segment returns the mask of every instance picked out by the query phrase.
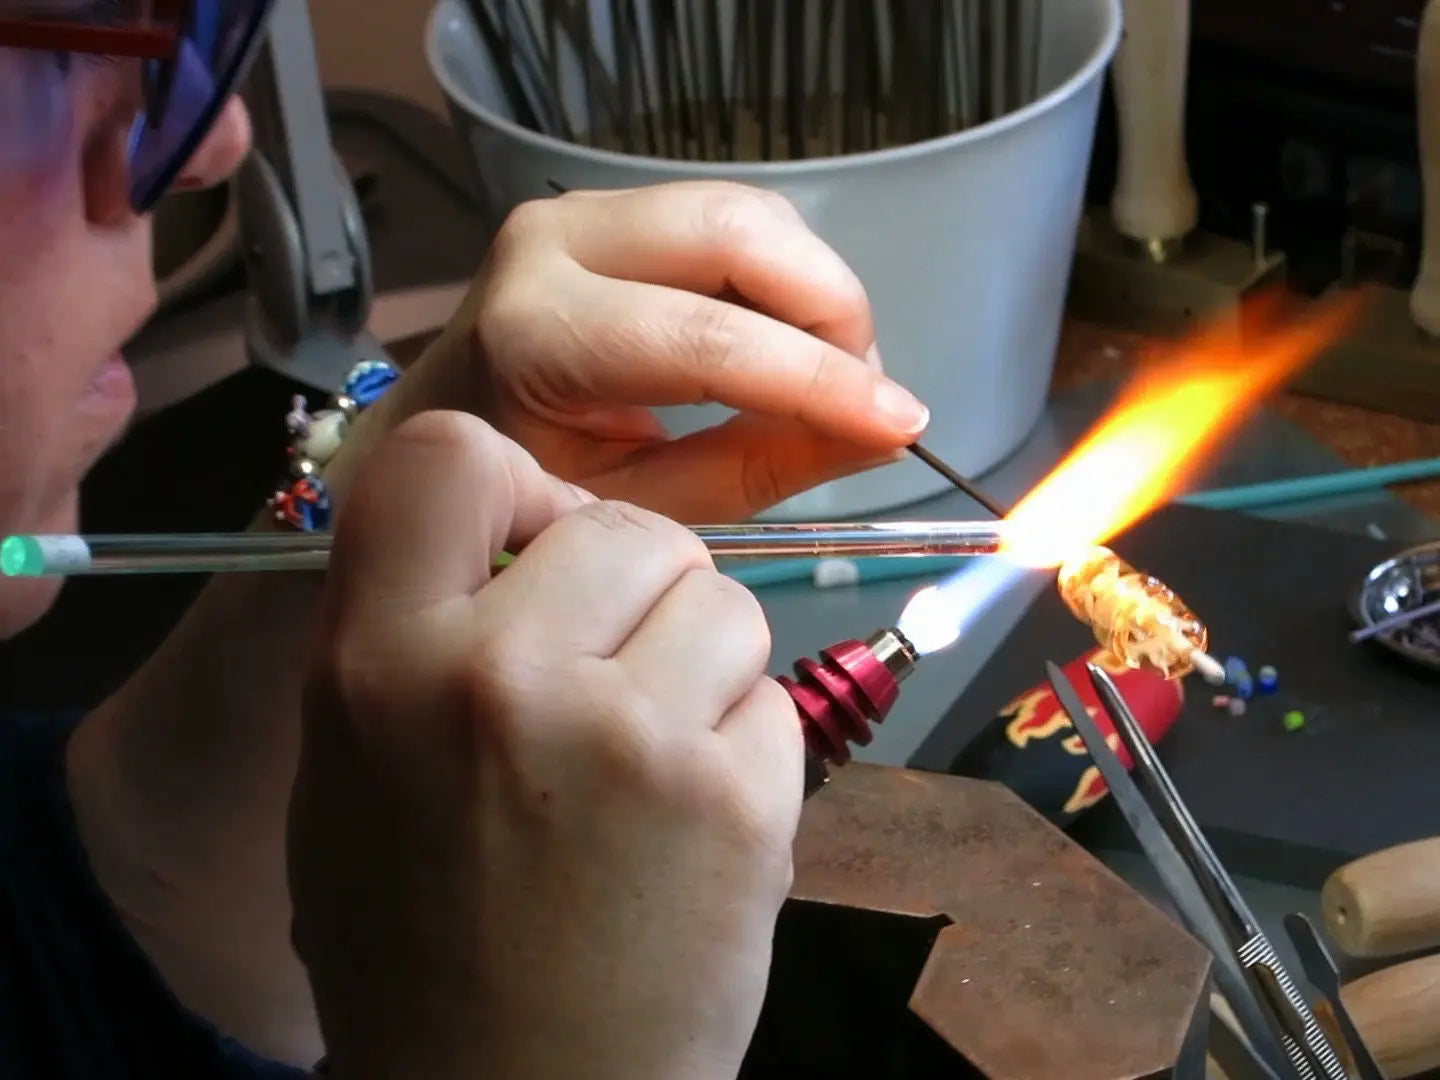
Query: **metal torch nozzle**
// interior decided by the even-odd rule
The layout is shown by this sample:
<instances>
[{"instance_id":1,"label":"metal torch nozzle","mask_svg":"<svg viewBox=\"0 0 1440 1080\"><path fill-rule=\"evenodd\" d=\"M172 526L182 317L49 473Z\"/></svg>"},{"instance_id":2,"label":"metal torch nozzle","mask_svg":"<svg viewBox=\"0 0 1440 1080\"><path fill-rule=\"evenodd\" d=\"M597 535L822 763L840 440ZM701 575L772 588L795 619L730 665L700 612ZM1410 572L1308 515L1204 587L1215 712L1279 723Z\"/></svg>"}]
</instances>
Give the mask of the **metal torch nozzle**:
<instances>
[{"instance_id":1,"label":"metal torch nozzle","mask_svg":"<svg viewBox=\"0 0 1440 1080\"><path fill-rule=\"evenodd\" d=\"M878 631L865 641L845 640L819 652L819 660L804 657L794 663L795 678L781 676L777 681L789 692L797 707L807 748L806 797L818 790L827 781L826 764L844 764L850 760L850 744L867 745L872 739L871 724L882 723L898 697L900 683L914 670L919 658L914 646L894 627Z\"/></svg>"}]
</instances>

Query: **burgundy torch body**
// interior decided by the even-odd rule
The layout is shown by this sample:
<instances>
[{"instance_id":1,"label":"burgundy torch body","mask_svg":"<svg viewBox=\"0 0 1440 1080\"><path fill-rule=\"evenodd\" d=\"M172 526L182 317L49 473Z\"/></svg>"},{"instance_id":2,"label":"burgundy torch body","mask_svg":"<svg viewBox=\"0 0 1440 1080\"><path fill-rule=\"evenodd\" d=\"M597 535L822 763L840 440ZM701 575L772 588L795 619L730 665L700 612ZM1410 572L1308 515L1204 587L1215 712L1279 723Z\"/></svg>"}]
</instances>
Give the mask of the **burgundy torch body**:
<instances>
[{"instance_id":1,"label":"burgundy torch body","mask_svg":"<svg viewBox=\"0 0 1440 1080\"><path fill-rule=\"evenodd\" d=\"M912 645L897 629L887 627L863 641L848 639L820 651L818 659L802 658L794 663L794 679L783 675L776 680L788 691L797 708L807 749L805 792L807 799L828 781L827 765L843 765L851 759L850 745L865 746L872 740L872 724L883 722L899 696L899 685L914 669L920 657Z\"/></svg>"}]
</instances>

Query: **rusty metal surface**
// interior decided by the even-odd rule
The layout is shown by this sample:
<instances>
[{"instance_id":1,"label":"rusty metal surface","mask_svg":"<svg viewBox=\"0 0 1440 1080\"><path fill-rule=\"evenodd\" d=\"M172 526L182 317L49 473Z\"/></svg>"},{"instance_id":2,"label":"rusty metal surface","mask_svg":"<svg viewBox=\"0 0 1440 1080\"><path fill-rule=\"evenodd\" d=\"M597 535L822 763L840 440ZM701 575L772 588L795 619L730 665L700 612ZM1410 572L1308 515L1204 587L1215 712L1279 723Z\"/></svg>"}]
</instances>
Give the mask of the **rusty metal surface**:
<instances>
[{"instance_id":1,"label":"rusty metal surface","mask_svg":"<svg viewBox=\"0 0 1440 1080\"><path fill-rule=\"evenodd\" d=\"M1009 792L995 783L854 763L833 772L831 784L806 804L797 843L793 900L919 917L944 915L949 921L935 940L909 1001L909 1009L989 1080L1119 1080L1172 1076L1206 1016L1210 959L1205 950L1173 921Z\"/></svg>"}]
</instances>

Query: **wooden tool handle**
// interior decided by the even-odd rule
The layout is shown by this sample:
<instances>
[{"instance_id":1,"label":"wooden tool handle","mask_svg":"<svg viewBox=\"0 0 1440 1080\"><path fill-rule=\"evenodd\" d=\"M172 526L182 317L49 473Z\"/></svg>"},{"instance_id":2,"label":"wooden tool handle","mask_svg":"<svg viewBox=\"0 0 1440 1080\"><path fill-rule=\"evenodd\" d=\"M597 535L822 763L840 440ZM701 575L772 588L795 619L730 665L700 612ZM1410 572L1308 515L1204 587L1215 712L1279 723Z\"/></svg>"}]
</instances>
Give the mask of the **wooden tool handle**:
<instances>
[{"instance_id":1,"label":"wooden tool handle","mask_svg":"<svg viewBox=\"0 0 1440 1080\"><path fill-rule=\"evenodd\" d=\"M1121 234L1141 242L1180 240L1194 228L1198 219L1197 196L1190 177L1185 148L1185 114L1190 16L1190 0L1126 0L1124 7L1124 36L1111 66L1118 127L1118 157L1117 180L1111 203L1112 223Z\"/></svg>"},{"instance_id":2,"label":"wooden tool handle","mask_svg":"<svg viewBox=\"0 0 1440 1080\"><path fill-rule=\"evenodd\" d=\"M1346 864L1331 875L1322 888L1321 903L1327 934L1349 955L1361 957L1382 957L1427 949L1440 944L1440 836L1385 849Z\"/></svg>"},{"instance_id":3,"label":"wooden tool handle","mask_svg":"<svg viewBox=\"0 0 1440 1080\"><path fill-rule=\"evenodd\" d=\"M1357 1030L1387 1077L1398 1080L1440 1067L1440 954L1401 963L1365 976L1342 988L1341 996Z\"/></svg>"},{"instance_id":4,"label":"wooden tool handle","mask_svg":"<svg viewBox=\"0 0 1440 1080\"><path fill-rule=\"evenodd\" d=\"M1436 189L1440 181L1440 7L1433 1L1426 3L1421 19L1417 45L1417 72L1416 76L1418 139L1423 201L1423 225L1420 270L1411 292L1410 311L1415 323L1428 334L1440 336L1440 190Z\"/></svg>"}]
</instances>

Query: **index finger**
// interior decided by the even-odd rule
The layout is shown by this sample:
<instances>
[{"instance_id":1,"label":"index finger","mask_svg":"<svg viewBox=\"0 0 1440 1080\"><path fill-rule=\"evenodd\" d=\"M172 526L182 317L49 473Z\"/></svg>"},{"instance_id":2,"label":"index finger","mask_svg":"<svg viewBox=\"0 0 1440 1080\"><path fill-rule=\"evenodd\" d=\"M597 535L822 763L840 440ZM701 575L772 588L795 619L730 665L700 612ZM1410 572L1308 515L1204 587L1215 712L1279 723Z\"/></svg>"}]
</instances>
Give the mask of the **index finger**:
<instances>
[{"instance_id":1,"label":"index finger","mask_svg":"<svg viewBox=\"0 0 1440 1080\"><path fill-rule=\"evenodd\" d=\"M909 392L857 358L811 334L763 314L719 300L663 286L631 284L622 289L594 278L564 314L566 333L584 344L588 363L576 365L568 377L595 400L661 406L719 403L734 409L799 420L824 433L868 446L895 448L912 443L928 424L928 411Z\"/></svg>"},{"instance_id":2,"label":"index finger","mask_svg":"<svg viewBox=\"0 0 1440 1080\"><path fill-rule=\"evenodd\" d=\"M573 212L564 215L575 224L566 230L566 247L573 258L592 273L716 296L735 292L747 305L819 337L852 356L863 357L876 341L872 313L865 287L845 261L806 225L801 215L782 195L762 189L717 180L665 184L608 195L597 207L595 200L572 199ZM562 213L570 196L558 200Z\"/></svg>"}]
</instances>

